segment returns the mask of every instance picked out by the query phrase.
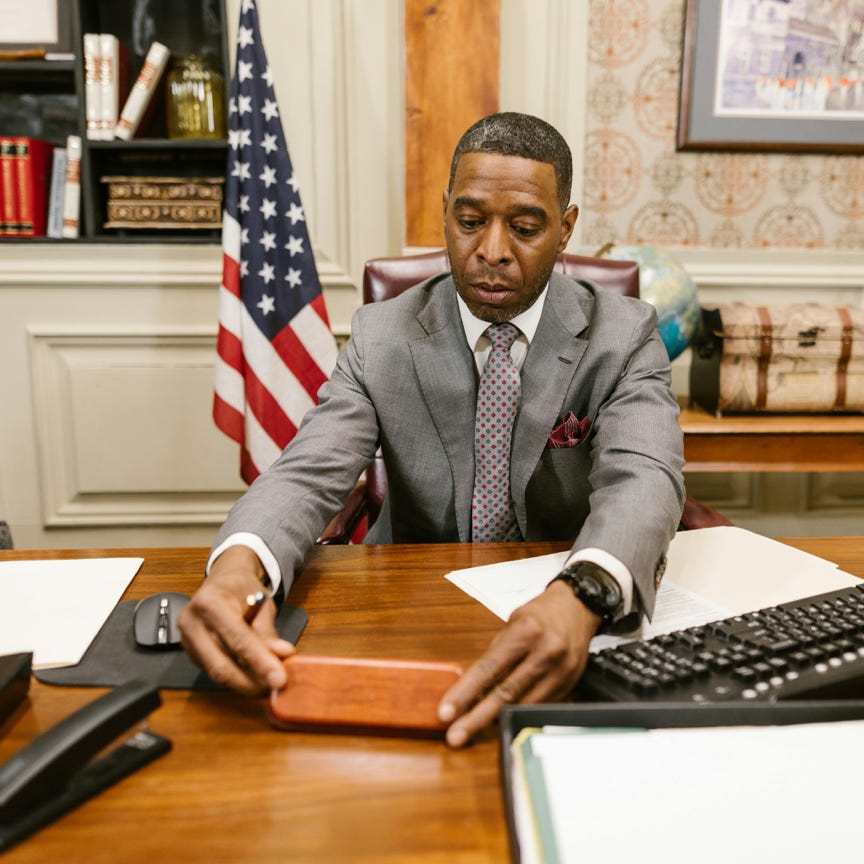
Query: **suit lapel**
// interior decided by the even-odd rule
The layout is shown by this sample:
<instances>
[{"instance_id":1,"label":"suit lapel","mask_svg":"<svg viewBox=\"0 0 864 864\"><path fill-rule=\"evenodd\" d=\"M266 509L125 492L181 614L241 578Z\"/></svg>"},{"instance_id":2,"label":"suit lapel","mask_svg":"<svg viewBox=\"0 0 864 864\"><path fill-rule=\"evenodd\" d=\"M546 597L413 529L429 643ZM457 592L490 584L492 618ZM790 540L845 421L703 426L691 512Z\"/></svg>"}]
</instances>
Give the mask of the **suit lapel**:
<instances>
[{"instance_id":1,"label":"suit lapel","mask_svg":"<svg viewBox=\"0 0 864 864\"><path fill-rule=\"evenodd\" d=\"M476 407L476 371L472 352L468 348L455 297L455 287L449 276L430 291L430 299L416 318L426 334L409 343L415 371L425 401L450 462L455 496L455 509L460 540L465 543L470 539L471 507L474 467L474 418Z\"/></svg>"},{"instance_id":2,"label":"suit lapel","mask_svg":"<svg viewBox=\"0 0 864 864\"><path fill-rule=\"evenodd\" d=\"M553 273L541 318L522 370L522 404L514 431L512 447L511 486L517 519L524 534L527 524L525 497L527 485L541 457L551 431L558 417L565 395L571 387L579 362L587 347L587 340L579 336L587 326L590 296L571 281Z\"/></svg>"}]
</instances>

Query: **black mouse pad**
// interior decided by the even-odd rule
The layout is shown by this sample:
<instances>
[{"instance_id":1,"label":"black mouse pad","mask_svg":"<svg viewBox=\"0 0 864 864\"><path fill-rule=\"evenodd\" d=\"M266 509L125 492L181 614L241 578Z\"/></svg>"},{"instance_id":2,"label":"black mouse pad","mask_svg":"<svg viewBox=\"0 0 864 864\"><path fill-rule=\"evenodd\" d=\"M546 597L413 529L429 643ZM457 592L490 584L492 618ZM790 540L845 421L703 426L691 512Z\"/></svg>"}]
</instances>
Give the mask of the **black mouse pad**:
<instances>
[{"instance_id":1,"label":"black mouse pad","mask_svg":"<svg viewBox=\"0 0 864 864\"><path fill-rule=\"evenodd\" d=\"M78 664L73 666L33 671L38 680L48 684L75 686L117 686L133 678L143 679L162 689L219 690L225 687L213 682L203 670L192 662L182 649L161 650L144 648L136 644L133 637L133 613L138 600L119 602ZM306 625L308 617L304 610L284 603L278 611L275 624L280 637L296 644Z\"/></svg>"}]
</instances>

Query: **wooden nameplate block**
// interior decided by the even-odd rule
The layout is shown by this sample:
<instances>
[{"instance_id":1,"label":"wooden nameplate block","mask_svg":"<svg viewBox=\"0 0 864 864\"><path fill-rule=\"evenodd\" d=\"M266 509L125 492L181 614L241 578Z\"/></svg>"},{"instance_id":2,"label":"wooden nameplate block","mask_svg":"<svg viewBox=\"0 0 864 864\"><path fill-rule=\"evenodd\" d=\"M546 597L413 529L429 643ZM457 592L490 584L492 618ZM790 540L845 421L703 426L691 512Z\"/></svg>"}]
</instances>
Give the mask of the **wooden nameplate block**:
<instances>
[{"instance_id":1,"label":"wooden nameplate block","mask_svg":"<svg viewBox=\"0 0 864 864\"><path fill-rule=\"evenodd\" d=\"M462 669L458 664L448 663L294 655L283 661L288 681L284 689L272 692L269 705L271 721L280 728L310 727L365 728L389 730L444 731L437 715L438 705L444 694L461 677Z\"/></svg>"}]
</instances>

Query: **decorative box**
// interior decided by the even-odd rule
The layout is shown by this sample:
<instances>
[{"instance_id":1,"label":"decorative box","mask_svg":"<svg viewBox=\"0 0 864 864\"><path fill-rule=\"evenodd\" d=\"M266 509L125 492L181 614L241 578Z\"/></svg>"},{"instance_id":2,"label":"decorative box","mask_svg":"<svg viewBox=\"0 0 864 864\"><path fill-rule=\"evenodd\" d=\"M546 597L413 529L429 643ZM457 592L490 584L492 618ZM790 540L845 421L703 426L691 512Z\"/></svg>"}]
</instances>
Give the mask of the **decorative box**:
<instances>
[{"instance_id":1,"label":"decorative box","mask_svg":"<svg viewBox=\"0 0 864 864\"><path fill-rule=\"evenodd\" d=\"M176 229L212 229L221 227L224 177L150 177L104 176L100 179L107 188L105 228Z\"/></svg>"}]
</instances>

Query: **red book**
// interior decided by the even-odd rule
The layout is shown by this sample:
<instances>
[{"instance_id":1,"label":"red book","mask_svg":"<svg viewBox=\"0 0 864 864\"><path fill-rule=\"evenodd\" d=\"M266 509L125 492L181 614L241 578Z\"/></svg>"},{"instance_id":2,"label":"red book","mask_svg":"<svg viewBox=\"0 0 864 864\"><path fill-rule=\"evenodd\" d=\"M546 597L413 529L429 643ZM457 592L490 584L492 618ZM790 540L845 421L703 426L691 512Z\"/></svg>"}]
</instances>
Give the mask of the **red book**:
<instances>
[{"instance_id":1,"label":"red book","mask_svg":"<svg viewBox=\"0 0 864 864\"><path fill-rule=\"evenodd\" d=\"M17 182L15 166L16 150L14 140L4 136L0 141L0 233L5 236L19 235L17 193Z\"/></svg>"},{"instance_id":2,"label":"red book","mask_svg":"<svg viewBox=\"0 0 864 864\"><path fill-rule=\"evenodd\" d=\"M46 141L28 137L18 137L13 139L16 151L16 176L18 204L18 236L44 236L46 231L49 186L54 145Z\"/></svg>"}]
</instances>

